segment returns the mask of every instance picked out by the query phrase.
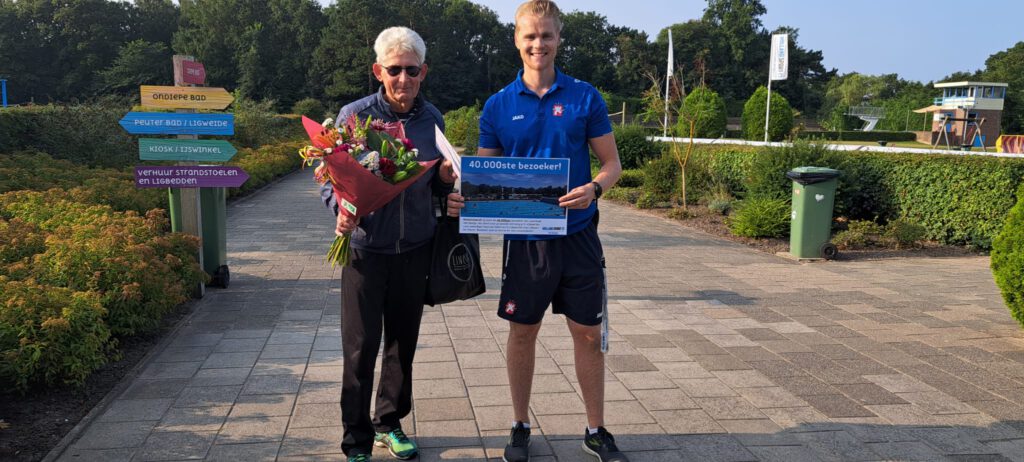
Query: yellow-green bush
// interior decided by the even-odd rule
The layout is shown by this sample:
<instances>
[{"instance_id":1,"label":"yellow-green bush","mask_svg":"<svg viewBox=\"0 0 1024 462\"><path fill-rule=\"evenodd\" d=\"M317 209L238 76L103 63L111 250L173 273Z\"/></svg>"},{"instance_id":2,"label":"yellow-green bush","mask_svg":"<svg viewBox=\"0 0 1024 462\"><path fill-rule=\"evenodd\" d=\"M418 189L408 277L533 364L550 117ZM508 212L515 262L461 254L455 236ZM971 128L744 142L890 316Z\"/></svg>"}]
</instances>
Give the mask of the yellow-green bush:
<instances>
[{"instance_id":1,"label":"yellow-green bush","mask_svg":"<svg viewBox=\"0 0 1024 462\"><path fill-rule=\"evenodd\" d=\"M159 208L142 217L134 212L116 212L106 206L88 206L63 199L53 199L51 192L20 191L0 195L0 217L13 221L17 219L34 225L46 233L45 250L32 256L25 267L3 272L13 277L26 273L40 283L69 289L96 293L107 312L106 321L114 335L133 335L156 327L164 313L188 298L190 288L205 278L193 256L198 250L198 238L179 234L163 234L167 219Z\"/></svg>"},{"instance_id":2,"label":"yellow-green bush","mask_svg":"<svg viewBox=\"0 0 1024 462\"><path fill-rule=\"evenodd\" d=\"M308 141L294 141L263 146L257 149L250 149L246 148L240 149L238 153L229 164L243 168L251 178L239 188L228 188L228 197L245 194L301 167L302 163L301 159L297 153L300 148L308 143Z\"/></svg>"},{"instance_id":3,"label":"yellow-green bush","mask_svg":"<svg viewBox=\"0 0 1024 462\"><path fill-rule=\"evenodd\" d=\"M25 391L35 384L53 385L58 384L81 385L91 372L105 363L107 350L111 347L111 334L103 320L104 312L96 292L78 292L63 288L43 285L30 281L13 281L0 275L0 291L3 295L0 306L0 386L5 390Z\"/></svg>"}]
</instances>

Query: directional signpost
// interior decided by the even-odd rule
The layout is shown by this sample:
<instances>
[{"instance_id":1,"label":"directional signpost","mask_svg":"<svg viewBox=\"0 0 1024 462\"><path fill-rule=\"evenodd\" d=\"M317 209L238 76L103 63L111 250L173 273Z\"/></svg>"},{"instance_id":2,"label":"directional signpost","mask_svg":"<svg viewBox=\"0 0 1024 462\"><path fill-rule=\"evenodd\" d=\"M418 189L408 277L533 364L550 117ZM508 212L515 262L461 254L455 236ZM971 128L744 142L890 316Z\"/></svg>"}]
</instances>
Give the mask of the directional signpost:
<instances>
[{"instance_id":1,"label":"directional signpost","mask_svg":"<svg viewBox=\"0 0 1024 462\"><path fill-rule=\"evenodd\" d=\"M142 85L141 90L141 104L144 106L164 108L187 109L207 109L218 110L225 109L233 100L233 96L222 88L199 87L150 86Z\"/></svg>"},{"instance_id":2,"label":"directional signpost","mask_svg":"<svg viewBox=\"0 0 1024 462\"><path fill-rule=\"evenodd\" d=\"M210 162L225 162L231 159L237 151L229 142L221 140L197 140L159 139L141 138L139 142L139 155L141 160L164 160Z\"/></svg>"},{"instance_id":3,"label":"directional signpost","mask_svg":"<svg viewBox=\"0 0 1024 462\"><path fill-rule=\"evenodd\" d=\"M136 166L135 170L136 188L164 188L169 187L204 188L239 187L249 178L248 174L238 167L218 166Z\"/></svg>"},{"instance_id":4,"label":"directional signpost","mask_svg":"<svg viewBox=\"0 0 1024 462\"><path fill-rule=\"evenodd\" d=\"M193 87L189 84L204 84L205 68L189 56L175 55L173 59L176 86L140 86L141 106L174 109L178 112L130 112L119 122L128 133L144 135L177 135L177 139L162 139L144 138L139 140L139 155L141 160L179 161L177 166L139 166L135 168L136 188L168 188L170 217L173 231L188 233L202 238L202 250L197 257L199 263L212 277L211 284L228 287L229 277L226 256L226 224L225 187L240 187L250 176L240 168L224 166L197 166L194 162L222 162L230 160L237 151L229 142L218 140L199 140L197 135L234 135L234 116L230 114L197 114L196 109L220 110L226 108L233 100L233 96L222 88ZM201 297L205 288L200 284L195 293Z\"/></svg>"},{"instance_id":5,"label":"directional signpost","mask_svg":"<svg viewBox=\"0 0 1024 462\"><path fill-rule=\"evenodd\" d=\"M234 135L234 114L165 113L137 112L130 112L118 122L131 134L173 134L204 135Z\"/></svg>"}]
</instances>

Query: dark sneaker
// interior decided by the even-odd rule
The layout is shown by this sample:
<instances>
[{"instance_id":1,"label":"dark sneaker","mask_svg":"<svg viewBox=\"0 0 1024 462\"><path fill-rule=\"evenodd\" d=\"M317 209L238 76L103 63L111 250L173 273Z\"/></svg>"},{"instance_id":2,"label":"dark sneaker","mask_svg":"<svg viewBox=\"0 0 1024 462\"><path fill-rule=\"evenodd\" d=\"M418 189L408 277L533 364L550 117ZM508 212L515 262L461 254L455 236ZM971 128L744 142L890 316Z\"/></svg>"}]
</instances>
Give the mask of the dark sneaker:
<instances>
[{"instance_id":1,"label":"dark sneaker","mask_svg":"<svg viewBox=\"0 0 1024 462\"><path fill-rule=\"evenodd\" d=\"M503 459L504 462L529 462L530 430L531 429L524 427L522 423L516 423L512 430L507 444L504 450Z\"/></svg>"},{"instance_id":2,"label":"dark sneaker","mask_svg":"<svg viewBox=\"0 0 1024 462\"><path fill-rule=\"evenodd\" d=\"M388 448L391 455L399 459L404 460L410 459L416 457L418 452L416 444L407 437L401 429L397 429L386 433L376 433L375 438L375 446Z\"/></svg>"},{"instance_id":3,"label":"dark sneaker","mask_svg":"<svg viewBox=\"0 0 1024 462\"><path fill-rule=\"evenodd\" d=\"M347 462L368 462L371 460L371 456L368 454L363 454L354 454L347 456Z\"/></svg>"},{"instance_id":4,"label":"dark sneaker","mask_svg":"<svg viewBox=\"0 0 1024 462\"><path fill-rule=\"evenodd\" d=\"M586 429L584 441L582 446L584 451L596 457L601 462L628 462L628 458L618 450L613 437L604 427L598 427L597 433L591 434Z\"/></svg>"}]
</instances>

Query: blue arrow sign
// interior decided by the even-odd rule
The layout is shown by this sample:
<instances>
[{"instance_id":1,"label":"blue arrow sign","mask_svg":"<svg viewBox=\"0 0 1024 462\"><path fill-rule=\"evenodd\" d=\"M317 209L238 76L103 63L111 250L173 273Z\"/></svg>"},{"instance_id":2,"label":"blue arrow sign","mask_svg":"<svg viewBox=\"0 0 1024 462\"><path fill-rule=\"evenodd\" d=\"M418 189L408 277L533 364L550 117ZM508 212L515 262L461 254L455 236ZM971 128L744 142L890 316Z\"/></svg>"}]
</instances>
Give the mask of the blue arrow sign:
<instances>
[{"instance_id":1,"label":"blue arrow sign","mask_svg":"<svg viewBox=\"0 0 1024 462\"><path fill-rule=\"evenodd\" d=\"M234 114L165 113L135 112L130 112L118 122L131 134L183 134L206 135L234 135Z\"/></svg>"}]
</instances>

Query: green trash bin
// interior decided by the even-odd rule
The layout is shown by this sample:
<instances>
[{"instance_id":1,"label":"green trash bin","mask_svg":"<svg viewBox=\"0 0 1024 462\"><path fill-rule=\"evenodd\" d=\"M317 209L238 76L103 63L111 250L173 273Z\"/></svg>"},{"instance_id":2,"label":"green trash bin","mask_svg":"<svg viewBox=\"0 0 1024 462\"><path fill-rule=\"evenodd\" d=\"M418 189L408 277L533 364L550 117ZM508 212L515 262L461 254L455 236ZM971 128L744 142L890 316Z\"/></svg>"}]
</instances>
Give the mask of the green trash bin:
<instances>
[{"instance_id":1,"label":"green trash bin","mask_svg":"<svg viewBox=\"0 0 1024 462\"><path fill-rule=\"evenodd\" d=\"M837 255L837 247L830 243L834 199L837 187L838 170L820 167L798 167L786 173L787 177L793 180L790 251L794 257L804 259L814 259L818 258L831 259Z\"/></svg>"},{"instance_id":2,"label":"green trash bin","mask_svg":"<svg viewBox=\"0 0 1024 462\"><path fill-rule=\"evenodd\" d=\"M203 268L212 278L208 285L227 288L230 281L230 276L227 264L226 251L226 197L225 188L201 188L200 193L202 236Z\"/></svg>"}]
</instances>

